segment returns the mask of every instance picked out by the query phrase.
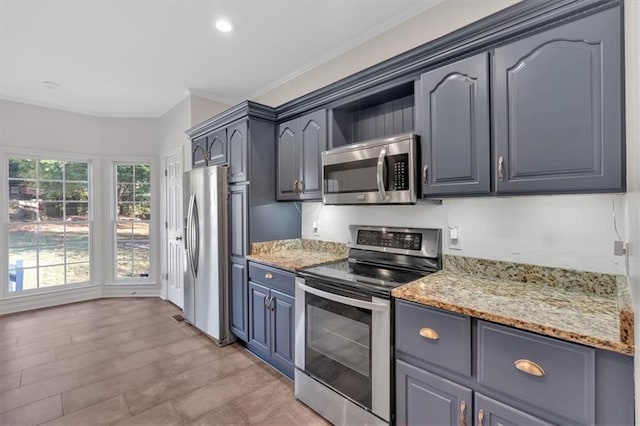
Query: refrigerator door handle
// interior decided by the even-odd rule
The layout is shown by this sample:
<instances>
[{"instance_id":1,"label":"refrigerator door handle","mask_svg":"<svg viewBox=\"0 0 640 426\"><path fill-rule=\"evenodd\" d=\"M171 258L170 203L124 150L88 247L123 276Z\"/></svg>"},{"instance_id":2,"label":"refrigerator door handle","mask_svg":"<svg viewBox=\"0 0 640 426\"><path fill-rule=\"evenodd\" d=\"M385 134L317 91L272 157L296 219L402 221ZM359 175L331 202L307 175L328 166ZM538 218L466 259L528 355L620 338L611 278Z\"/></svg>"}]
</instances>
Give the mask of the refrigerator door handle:
<instances>
[{"instance_id":1,"label":"refrigerator door handle","mask_svg":"<svg viewBox=\"0 0 640 426\"><path fill-rule=\"evenodd\" d=\"M193 235L194 237L193 264L194 276L197 277L198 271L198 266L200 246L200 236L199 217L197 203L194 195L193 203L192 216L192 226L194 229Z\"/></svg>"},{"instance_id":2,"label":"refrigerator door handle","mask_svg":"<svg viewBox=\"0 0 640 426\"><path fill-rule=\"evenodd\" d=\"M189 202L187 213L187 220L185 232L185 246L187 257L191 272L195 276L193 264L193 242L192 223L192 219L193 207L195 200L195 195L192 194L190 197Z\"/></svg>"}]
</instances>

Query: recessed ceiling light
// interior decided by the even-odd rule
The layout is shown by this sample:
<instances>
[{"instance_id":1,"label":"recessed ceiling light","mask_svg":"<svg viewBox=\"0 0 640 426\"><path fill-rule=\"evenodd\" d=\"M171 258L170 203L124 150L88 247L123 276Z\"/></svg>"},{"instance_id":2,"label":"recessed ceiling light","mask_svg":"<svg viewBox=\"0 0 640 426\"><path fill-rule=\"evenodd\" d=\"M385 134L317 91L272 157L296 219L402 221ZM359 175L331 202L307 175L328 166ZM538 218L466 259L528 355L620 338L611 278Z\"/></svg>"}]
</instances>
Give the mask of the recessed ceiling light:
<instances>
[{"instance_id":1,"label":"recessed ceiling light","mask_svg":"<svg viewBox=\"0 0 640 426\"><path fill-rule=\"evenodd\" d=\"M59 87L59 83L52 81L42 81L42 84L46 87L53 90L57 89Z\"/></svg>"},{"instance_id":2,"label":"recessed ceiling light","mask_svg":"<svg viewBox=\"0 0 640 426\"><path fill-rule=\"evenodd\" d=\"M221 32L229 32L233 30L233 26L231 22L227 20L223 19L220 19L215 22L215 28Z\"/></svg>"}]
</instances>

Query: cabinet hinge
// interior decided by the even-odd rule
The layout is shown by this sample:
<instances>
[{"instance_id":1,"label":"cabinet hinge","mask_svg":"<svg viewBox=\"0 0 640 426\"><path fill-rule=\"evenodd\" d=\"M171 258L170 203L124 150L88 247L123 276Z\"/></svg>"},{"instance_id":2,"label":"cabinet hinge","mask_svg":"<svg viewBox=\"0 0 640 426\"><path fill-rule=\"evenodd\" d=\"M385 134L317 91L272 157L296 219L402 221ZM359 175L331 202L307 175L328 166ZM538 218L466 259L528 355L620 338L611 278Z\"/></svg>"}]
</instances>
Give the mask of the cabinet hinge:
<instances>
[{"instance_id":1,"label":"cabinet hinge","mask_svg":"<svg viewBox=\"0 0 640 426\"><path fill-rule=\"evenodd\" d=\"M168 229L168 222L165 222L165 229Z\"/></svg>"},{"instance_id":2,"label":"cabinet hinge","mask_svg":"<svg viewBox=\"0 0 640 426\"><path fill-rule=\"evenodd\" d=\"M169 278L169 274L167 273L165 273L165 280L167 280L168 282Z\"/></svg>"},{"instance_id":3,"label":"cabinet hinge","mask_svg":"<svg viewBox=\"0 0 640 426\"><path fill-rule=\"evenodd\" d=\"M164 176L167 177L168 176L168 172L166 168L164 171Z\"/></svg>"}]
</instances>

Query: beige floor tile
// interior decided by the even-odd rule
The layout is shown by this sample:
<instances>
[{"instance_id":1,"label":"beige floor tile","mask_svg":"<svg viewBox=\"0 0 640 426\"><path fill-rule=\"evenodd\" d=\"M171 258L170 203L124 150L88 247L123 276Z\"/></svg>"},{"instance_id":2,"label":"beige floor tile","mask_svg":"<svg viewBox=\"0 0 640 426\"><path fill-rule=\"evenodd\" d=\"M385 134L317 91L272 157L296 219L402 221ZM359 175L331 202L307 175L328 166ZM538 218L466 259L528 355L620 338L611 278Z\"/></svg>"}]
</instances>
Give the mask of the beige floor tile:
<instances>
[{"instance_id":1,"label":"beige floor tile","mask_svg":"<svg viewBox=\"0 0 640 426\"><path fill-rule=\"evenodd\" d=\"M212 344L216 345L210 339L202 335L192 336L174 343L163 346L163 350L166 354L171 355L177 355L198 349Z\"/></svg>"},{"instance_id":2,"label":"beige floor tile","mask_svg":"<svg viewBox=\"0 0 640 426\"><path fill-rule=\"evenodd\" d=\"M71 344L70 336L57 336L56 337L43 339L38 342L26 345L17 346L13 348L5 349L0 349L0 361L19 358L44 352Z\"/></svg>"},{"instance_id":3,"label":"beige floor tile","mask_svg":"<svg viewBox=\"0 0 640 426\"><path fill-rule=\"evenodd\" d=\"M79 378L82 385L93 383L101 380L146 366L153 364L163 358L164 354L161 347L159 347L138 352L125 356L117 357L98 364L92 365L78 370Z\"/></svg>"},{"instance_id":4,"label":"beige floor tile","mask_svg":"<svg viewBox=\"0 0 640 426\"><path fill-rule=\"evenodd\" d=\"M87 426L110 425L131 417L123 397L120 395L115 397L95 404L83 409L56 419L46 424L48 426Z\"/></svg>"},{"instance_id":5,"label":"beige floor tile","mask_svg":"<svg viewBox=\"0 0 640 426\"><path fill-rule=\"evenodd\" d=\"M290 389L283 383L277 380L232 402L230 405L233 409L241 413L246 420L251 424L255 425L265 421L272 417L276 416L281 412L298 403Z\"/></svg>"},{"instance_id":6,"label":"beige floor tile","mask_svg":"<svg viewBox=\"0 0 640 426\"><path fill-rule=\"evenodd\" d=\"M165 377L177 374L205 363L213 362L215 360L239 351L236 345L232 345L221 348L214 345L209 345L186 353L180 354L158 362L156 364L160 369Z\"/></svg>"},{"instance_id":7,"label":"beige floor tile","mask_svg":"<svg viewBox=\"0 0 640 426\"><path fill-rule=\"evenodd\" d=\"M159 377L159 371L156 366L151 365L97 382L71 390L62 394L63 408L63 412L66 414L85 408L96 403L110 398L141 386Z\"/></svg>"},{"instance_id":8,"label":"beige floor tile","mask_svg":"<svg viewBox=\"0 0 640 426\"><path fill-rule=\"evenodd\" d=\"M21 374L20 370L15 372L0 376L0 393L9 390L16 388L20 385Z\"/></svg>"},{"instance_id":9,"label":"beige floor tile","mask_svg":"<svg viewBox=\"0 0 640 426\"><path fill-rule=\"evenodd\" d=\"M185 335L179 330L176 329L156 335L144 338L137 339L117 346L115 349L117 354L125 355L173 343L184 339Z\"/></svg>"},{"instance_id":10,"label":"beige floor tile","mask_svg":"<svg viewBox=\"0 0 640 426\"><path fill-rule=\"evenodd\" d=\"M62 416L62 404L60 394L55 396L38 401L27 405L4 413L0 413L0 425L7 426L13 426L24 425L35 426Z\"/></svg>"},{"instance_id":11,"label":"beige floor tile","mask_svg":"<svg viewBox=\"0 0 640 426\"><path fill-rule=\"evenodd\" d=\"M26 355L20 358L11 359L0 362L0 375L8 374L8 373L53 362L56 360L55 354L55 350L51 349L51 350L30 355Z\"/></svg>"},{"instance_id":12,"label":"beige floor tile","mask_svg":"<svg viewBox=\"0 0 640 426\"><path fill-rule=\"evenodd\" d=\"M182 425L186 422L175 409L171 401L168 401L162 404L145 411L118 424L118 426L178 426Z\"/></svg>"},{"instance_id":13,"label":"beige floor tile","mask_svg":"<svg viewBox=\"0 0 640 426\"><path fill-rule=\"evenodd\" d=\"M110 360L114 359L114 352L112 348L108 348L82 354L43 365L26 369L22 371L22 375L21 384L22 386L40 381L66 373L86 368L93 365Z\"/></svg>"},{"instance_id":14,"label":"beige floor tile","mask_svg":"<svg viewBox=\"0 0 640 426\"><path fill-rule=\"evenodd\" d=\"M200 418L189 424L189 426L243 426L249 424L242 416L239 412L227 406L223 406L208 413Z\"/></svg>"},{"instance_id":15,"label":"beige floor tile","mask_svg":"<svg viewBox=\"0 0 640 426\"><path fill-rule=\"evenodd\" d=\"M132 330L125 331L100 339L77 343L71 345L56 349L57 359L61 360L105 348L112 348L123 343L130 342L136 338Z\"/></svg>"},{"instance_id":16,"label":"beige floor tile","mask_svg":"<svg viewBox=\"0 0 640 426\"><path fill-rule=\"evenodd\" d=\"M211 410L224 405L238 398L264 386L271 382L275 382L275 379L258 366L253 366L219 380L209 385L194 391L173 401L176 408L183 416L192 421L202 416Z\"/></svg>"},{"instance_id":17,"label":"beige floor tile","mask_svg":"<svg viewBox=\"0 0 640 426\"><path fill-rule=\"evenodd\" d=\"M6 391L0 394L0 412L8 411L64 392L79 386L79 381L76 372L65 374L33 384Z\"/></svg>"},{"instance_id":18,"label":"beige floor tile","mask_svg":"<svg viewBox=\"0 0 640 426\"><path fill-rule=\"evenodd\" d=\"M201 365L178 374L148 384L125 393L125 399L132 413L136 414L168 400L177 398L226 376L236 373L241 370L253 366L253 362L245 355L237 351L227 356L210 363Z\"/></svg>"}]
</instances>

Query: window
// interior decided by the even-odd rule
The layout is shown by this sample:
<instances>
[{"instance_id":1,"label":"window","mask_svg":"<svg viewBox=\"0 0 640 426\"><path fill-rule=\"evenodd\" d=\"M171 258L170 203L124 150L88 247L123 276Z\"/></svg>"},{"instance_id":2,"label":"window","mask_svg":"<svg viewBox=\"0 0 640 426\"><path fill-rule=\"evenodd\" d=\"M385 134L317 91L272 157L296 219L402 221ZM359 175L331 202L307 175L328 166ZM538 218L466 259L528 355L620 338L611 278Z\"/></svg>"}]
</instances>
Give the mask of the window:
<instances>
[{"instance_id":1,"label":"window","mask_svg":"<svg viewBox=\"0 0 640 426\"><path fill-rule=\"evenodd\" d=\"M8 158L8 208L9 212L8 235L9 292L15 292L78 283L91 281L91 260L90 245L91 223L90 198L90 162L55 160L40 158L12 156Z\"/></svg>"},{"instance_id":2,"label":"window","mask_svg":"<svg viewBox=\"0 0 640 426\"><path fill-rule=\"evenodd\" d=\"M116 247L115 278L119 281L135 278L147 279L150 274L150 233L151 211L151 168L149 164L115 163L115 170L115 215L116 219L114 228Z\"/></svg>"}]
</instances>

